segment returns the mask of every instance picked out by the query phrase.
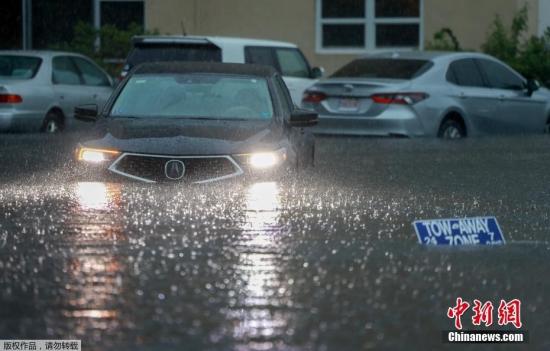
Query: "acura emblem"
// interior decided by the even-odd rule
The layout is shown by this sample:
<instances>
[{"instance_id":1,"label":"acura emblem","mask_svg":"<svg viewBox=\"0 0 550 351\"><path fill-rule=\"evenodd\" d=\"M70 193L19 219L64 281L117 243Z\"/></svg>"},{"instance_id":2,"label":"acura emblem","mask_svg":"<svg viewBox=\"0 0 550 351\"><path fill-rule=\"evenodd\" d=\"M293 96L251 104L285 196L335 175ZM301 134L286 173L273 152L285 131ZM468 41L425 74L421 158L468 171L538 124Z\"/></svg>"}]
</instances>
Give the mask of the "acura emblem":
<instances>
[{"instance_id":1,"label":"acura emblem","mask_svg":"<svg viewBox=\"0 0 550 351\"><path fill-rule=\"evenodd\" d=\"M165 174L168 179L174 180L178 180L182 178L185 174L185 169L186 171L185 165L182 161L178 160L171 160L165 163Z\"/></svg>"}]
</instances>

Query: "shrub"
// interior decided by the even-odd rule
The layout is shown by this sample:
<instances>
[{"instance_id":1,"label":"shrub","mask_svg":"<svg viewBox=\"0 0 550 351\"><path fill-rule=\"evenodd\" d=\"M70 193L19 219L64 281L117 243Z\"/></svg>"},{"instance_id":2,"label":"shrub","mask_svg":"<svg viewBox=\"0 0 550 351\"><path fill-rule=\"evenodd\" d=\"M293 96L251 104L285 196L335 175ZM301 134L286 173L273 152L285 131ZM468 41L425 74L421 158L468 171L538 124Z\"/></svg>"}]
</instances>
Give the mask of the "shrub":
<instances>
[{"instance_id":1,"label":"shrub","mask_svg":"<svg viewBox=\"0 0 550 351\"><path fill-rule=\"evenodd\" d=\"M441 30L435 33L434 32L433 41L428 42L426 46L426 50L441 51L462 51L461 45L458 40L453 31L449 28L442 28Z\"/></svg>"}]
</instances>

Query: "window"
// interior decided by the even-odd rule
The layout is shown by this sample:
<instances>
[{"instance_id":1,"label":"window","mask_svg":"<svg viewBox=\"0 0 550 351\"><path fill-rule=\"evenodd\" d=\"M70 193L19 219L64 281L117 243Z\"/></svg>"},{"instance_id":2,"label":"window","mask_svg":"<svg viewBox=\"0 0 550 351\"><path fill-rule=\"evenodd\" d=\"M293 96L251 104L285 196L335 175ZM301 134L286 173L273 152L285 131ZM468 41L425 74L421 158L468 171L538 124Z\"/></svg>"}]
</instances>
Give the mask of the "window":
<instances>
[{"instance_id":1,"label":"window","mask_svg":"<svg viewBox=\"0 0 550 351\"><path fill-rule=\"evenodd\" d=\"M299 49L291 48L258 47L257 47L249 46L245 48L245 62L247 63L271 66L278 70L283 76L287 77L310 78L311 74L310 68L304 56Z\"/></svg>"},{"instance_id":2,"label":"window","mask_svg":"<svg viewBox=\"0 0 550 351\"><path fill-rule=\"evenodd\" d=\"M77 85L81 85L81 81L79 73L77 68L73 62L69 57L65 56L58 56L53 59L53 84Z\"/></svg>"},{"instance_id":3,"label":"window","mask_svg":"<svg viewBox=\"0 0 550 351\"><path fill-rule=\"evenodd\" d=\"M142 27L144 26L144 21L145 13L143 0L95 0L98 4L95 11L98 16L100 17L95 19L101 26L108 25L112 25L120 29L128 29L132 24L136 24Z\"/></svg>"},{"instance_id":4,"label":"window","mask_svg":"<svg viewBox=\"0 0 550 351\"><path fill-rule=\"evenodd\" d=\"M4 55L0 55L0 78L26 79L30 79L34 77L38 71L43 60L37 57L26 56Z\"/></svg>"},{"instance_id":5,"label":"window","mask_svg":"<svg viewBox=\"0 0 550 351\"><path fill-rule=\"evenodd\" d=\"M359 78L371 78L394 79L404 79L409 80L419 76L429 70L433 65L432 61L405 59L358 59L346 65L332 75L332 77Z\"/></svg>"},{"instance_id":6,"label":"window","mask_svg":"<svg viewBox=\"0 0 550 351\"><path fill-rule=\"evenodd\" d=\"M524 81L517 75L509 69L503 65L499 63L488 60L482 59L478 61L487 78L490 87L498 89L522 90L524 86Z\"/></svg>"},{"instance_id":7,"label":"window","mask_svg":"<svg viewBox=\"0 0 550 351\"><path fill-rule=\"evenodd\" d=\"M277 68L277 64L274 56L273 55L272 48L266 47L245 47L245 59L246 63L255 64L265 65Z\"/></svg>"},{"instance_id":8,"label":"window","mask_svg":"<svg viewBox=\"0 0 550 351\"><path fill-rule=\"evenodd\" d=\"M317 0L317 50L321 52L347 52L394 48L423 48L422 12L423 0Z\"/></svg>"},{"instance_id":9,"label":"window","mask_svg":"<svg viewBox=\"0 0 550 351\"><path fill-rule=\"evenodd\" d=\"M141 63L159 61L184 61L217 62L221 62L222 56L220 48L213 45L187 44L169 44L147 43L141 43L135 45L128 58L127 63L130 69L131 68Z\"/></svg>"},{"instance_id":10,"label":"window","mask_svg":"<svg viewBox=\"0 0 550 351\"><path fill-rule=\"evenodd\" d=\"M456 84L460 86L479 87L485 87L481 73L477 65L473 59L463 59L455 61L451 64L447 73L447 80L452 83Z\"/></svg>"},{"instance_id":11,"label":"window","mask_svg":"<svg viewBox=\"0 0 550 351\"><path fill-rule=\"evenodd\" d=\"M279 48L275 50L276 56L282 75L288 77L309 78L310 76L310 69L302 54L299 50L295 49L287 49Z\"/></svg>"},{"instance_id":12,"label":"window","mask_svg":"<svg viewBox=\"0 0 550 351\"><path fill-rule=\"evenodd\" d=\"M106 75L99 69L94 65L88 61L84 59L77 57L72 57L73 60L82 75L83 80L85 85L94 86L110 86L110 82Z\"/></svg>"}]
</instances>

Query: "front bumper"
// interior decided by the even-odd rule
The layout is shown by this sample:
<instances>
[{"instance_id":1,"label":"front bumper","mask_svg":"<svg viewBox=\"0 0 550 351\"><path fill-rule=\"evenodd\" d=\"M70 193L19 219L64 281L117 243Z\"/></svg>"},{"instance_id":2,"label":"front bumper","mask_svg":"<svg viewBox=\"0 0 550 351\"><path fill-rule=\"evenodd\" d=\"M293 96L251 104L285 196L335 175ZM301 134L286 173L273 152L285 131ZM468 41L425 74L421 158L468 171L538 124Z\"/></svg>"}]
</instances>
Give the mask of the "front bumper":
<instances>
[{"instance_id":1,"label":"front bumper","mask_svg":"<svg viewBox=\"0 0 550 351\"><path fill-rule=\"evenodd\" d=\"M408 106L390 106L380 114L375 116L351 115L320 115L318 124L311 130L315 134L344 135L377 136L398 136L415 137L424 136L425 132L422 124L416 112Z\"/></svg>"}]
</instances>

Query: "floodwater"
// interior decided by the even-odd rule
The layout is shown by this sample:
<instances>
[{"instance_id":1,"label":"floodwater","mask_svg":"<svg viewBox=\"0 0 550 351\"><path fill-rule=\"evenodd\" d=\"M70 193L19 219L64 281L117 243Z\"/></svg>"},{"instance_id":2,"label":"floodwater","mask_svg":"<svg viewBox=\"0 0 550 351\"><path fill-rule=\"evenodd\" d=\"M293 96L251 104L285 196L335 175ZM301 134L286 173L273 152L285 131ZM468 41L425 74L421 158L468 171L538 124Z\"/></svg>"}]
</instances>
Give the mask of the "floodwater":
<instances>
[{"instance_id":1,"label":"floodwater","mask_svg":"<svg viewBox=\"0 0 550 351\"><path fill-rule=\"evenodd\" d=\"M84 350L285 350L444 349L454 346L442 343L441 331L453 329L453 321L445 316L457 298L494 302L516 298L522 300L522 322L530 340L524 349L548 349L550 281L546 278L550 269L550 139L541 137L496 138L459 141L351 138L318 138L316 168L291 180L233 181L203 186L176 186L93 182L78 178L72 171L71 152L79 137L5 134L0 139L0 339L81 339ZM447 249L420 247L411 223L416 219L496 215L508 243L502 247ZM462 323L471 328L470 314L465 314Z\"/></svg>"}]
</instances>

